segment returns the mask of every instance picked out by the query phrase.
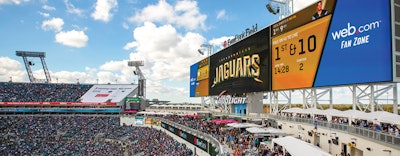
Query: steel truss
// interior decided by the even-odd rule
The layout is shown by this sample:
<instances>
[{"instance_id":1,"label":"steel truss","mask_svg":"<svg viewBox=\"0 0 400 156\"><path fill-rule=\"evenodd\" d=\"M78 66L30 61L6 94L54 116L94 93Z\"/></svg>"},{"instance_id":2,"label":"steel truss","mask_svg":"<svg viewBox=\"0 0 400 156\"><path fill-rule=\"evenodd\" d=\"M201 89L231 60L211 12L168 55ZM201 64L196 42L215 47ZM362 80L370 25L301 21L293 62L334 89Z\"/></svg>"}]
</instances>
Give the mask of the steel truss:
<instances>
[{"instance_id":1,"label":"steel truss","mask_svg":"<svg viewBox=\"0 0 400 156\"><path fill-rule=\"evenodd\" d=\"M360 110L365 112L384 111L390 111L382 106L384 104L388 105L391 104L393 105L393 113L398 115L398 98L397 83L384 83L380 84L356 85L348 86L351 92L352 100L352 110ZM325 103L329 104L329 108L333 110L333 88L313 88L311 89L302 89L296 91L300 91L302 98L302 104L304 109L311 108L323 109L320 104ZM295 92L295 90L287 90L285 91L273 91L266 94L270 96L269 100L270 100L271 113L276 113L281 111L292 107L292 92ZM280 108L278 106L280 105L284 105Z\"/></svg>"},{"instance_id":2,"label":"steel truss","mask_svg":"<svg viewBox=\"0 0 400 156\"><path fill-rule=\"evenodd\" d=\"M29 79L31 83L51 83L51 79L47 66L45 62L45 53L43 52L38 52L20 51L16 51L16 55L22 57L24 61L25 67L27 71ZM30 66L31 66L35 65L30 61L28 61L28 57L39 57L43 68L46 79L39 79L35 78L33 74Z\"/></svg>"},{"instance_id":3,"label":"steel truss","mask_svg":"<svg viewBox=\"0 0 400 156\"><path fill-rule=\"evenodd\" d=\"M393 112L394 114L398 114L398 104L397 87L397 83L386 83L384 84L377 84L361 85L357 85L349 86L350 91L351 89L353 100L352 105L353 103L352 109L355 110L360 110L365 112L384 111L389 111L383 109L382 104L386 103L387 105L389 104L393 104Z\"/></svg>"}]
</instances>

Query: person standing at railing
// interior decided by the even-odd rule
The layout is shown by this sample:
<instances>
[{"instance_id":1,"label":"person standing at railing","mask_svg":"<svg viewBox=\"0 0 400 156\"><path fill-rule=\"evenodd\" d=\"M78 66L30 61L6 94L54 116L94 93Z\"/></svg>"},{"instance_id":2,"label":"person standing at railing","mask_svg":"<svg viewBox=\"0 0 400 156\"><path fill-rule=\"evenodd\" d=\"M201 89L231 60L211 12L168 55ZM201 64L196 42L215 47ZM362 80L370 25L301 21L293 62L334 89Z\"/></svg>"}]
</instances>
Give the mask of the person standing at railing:
<instances>
[{"instance_id":1,"label":"person standing at railing","mask_svg":"<svg viewBox=\"0 0 400 156\"><path fill-rule=\"evenodd\" d=\"M361 121L359 126L362 127L366 127L366 124L364 120Z\"/></svg>"},{"instance_id":2,"label":"person standing at railing","mask_svg":"<svg viewBox=\"0 0 400 156\"><path fill-rule=\"evenodd\" d=\"M314 129L317 130L317 117L314 117Z\"/></svg>"},{"instance_id":3,"label":"person standing at railing","mask_svg":"<svg viewBox=\"0 0 400 156\"><path fill-rule=\"evenodd\" d=\"M378 124L380 123L375 123L374 129L379 132L382 130L380 125Z\"/></svg>"}]
</instances>

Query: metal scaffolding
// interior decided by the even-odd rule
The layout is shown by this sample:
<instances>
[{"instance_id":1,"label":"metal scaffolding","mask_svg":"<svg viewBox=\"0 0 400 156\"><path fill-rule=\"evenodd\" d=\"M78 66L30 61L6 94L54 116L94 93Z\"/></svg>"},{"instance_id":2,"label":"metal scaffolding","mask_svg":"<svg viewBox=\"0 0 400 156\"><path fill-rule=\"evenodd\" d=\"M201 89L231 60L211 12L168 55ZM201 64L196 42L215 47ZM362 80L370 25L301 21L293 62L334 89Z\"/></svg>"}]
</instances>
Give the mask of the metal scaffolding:
<instances>
[{"instance_id":1,"label":"metal scaffolding","mask_svg":"<svg viewBox=\"0 0 400 156\"><path fill-rule=\"evenodd\" d=\"M21 56L23 58L26 69L31 83L51 83L51 79L47 66L45 62L45 53L43 52L38 52L20 51L16 51L16 55L19 56ZM28 61L28 57L39 57L43 68L46 79L39 79L35 78L33 74L30 66L32 66L35 64L30 61Z\"/></svg>"},{"instance_id":2,"label":"metal scaffolding","mask_svg":"<svg viewBox=\"0 0 400 156\"><path fill-rule=\"evenodd\" d=\"M139 60L137 61L128 61L128 66L133 67L135 67L135 70L133 71L134 75L137 75L138 77L138 91L137 96L139 97L143 97L141 98L146 99L146 79L143 73L140 68L140 66L144 66L144 62L143 60Z\"/></svg>"}]
</instances>

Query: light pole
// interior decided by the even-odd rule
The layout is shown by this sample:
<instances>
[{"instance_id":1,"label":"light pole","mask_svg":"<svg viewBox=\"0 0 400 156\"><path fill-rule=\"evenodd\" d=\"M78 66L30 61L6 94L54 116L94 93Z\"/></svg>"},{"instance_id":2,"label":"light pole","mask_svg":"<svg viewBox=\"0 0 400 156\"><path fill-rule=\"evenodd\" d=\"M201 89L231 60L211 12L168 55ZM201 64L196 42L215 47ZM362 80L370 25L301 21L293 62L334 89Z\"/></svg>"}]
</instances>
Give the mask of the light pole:
<instances>
[{"instance_id":1,"label":"light pole","mask_svg":"<svg viewBox=\"0 0 400 156\"><path fill-rule=\"evenodd\" d=\"M269 0L270 2L266 4L266 7L269 12L275 15L278 14L280 14L280 17L278 18L282 19L287 16L294 12L293 9L293 0ZM272 3L276 3L275 4L273 7ZM277 5L279 6L276 6Z\"/></svg>"},{"instance_id":2,"label":"light pole","mask_svg":"<svg viewBox=\"0 0 400 156\"><path fill-rule=\"evenodd\" d=\"M206 48L207 48L207 56L206 57L212 56L211 55L211 54L213 50L213 47L215 46L208 44L203 44L199 47ZM204 51L203 53L202 49L198 49L198 52L202 55L204 55Z\"/></svg>"},{"instance_id":3,"label":"light pole","mask_svg":"<svg viewBox=\"0 0 400 156\"><path fill-rule=\"evenodd\" d=\"M201 49L204 48L208 49L207 50L207 54L206 58L208 58L208 67L210 64L210 59L209 59L213 50L214 46L210 44L203 44L199 47L201 47L199 50L198 48L198 52L202 55L204 55L204 51ZM210 103L209 110L212 107L214 107L214 102L212 97L209 97ZM205 98L203 95L201 98L201 105L205 106L206 105Z\"/></svg>"},{"instance_id":4,"label":"light pole","mask_svg":"<svg viewBox=\"0 0 400 156\"><path fill-rule=\"evenodd\" d=\"M386 106L388 110L386 111L389 111L388 98L388 94L390 93L386 92L387 96L386 101L387 101L387 105Z\"/></svg>"}]
</instances>

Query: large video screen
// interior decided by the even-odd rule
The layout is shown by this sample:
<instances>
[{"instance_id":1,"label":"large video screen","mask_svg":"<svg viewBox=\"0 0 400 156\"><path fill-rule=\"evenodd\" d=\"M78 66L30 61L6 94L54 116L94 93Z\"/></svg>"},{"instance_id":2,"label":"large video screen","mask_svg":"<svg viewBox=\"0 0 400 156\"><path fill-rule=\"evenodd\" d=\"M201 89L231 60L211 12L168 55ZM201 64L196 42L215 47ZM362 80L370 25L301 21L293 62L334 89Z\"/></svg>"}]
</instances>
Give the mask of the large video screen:
<instances>
[{"instance_id":1,"label":"large video screen","mask_svg":"<svg viewBox=\"0 0 400 156\"><path fill-rule=\"evenodd\" d=\"M393 80L392 71L391 34L390 1L386 0L377 2L373 0L358 1L338 0L326 0L316 3L308 7L277 22L271 26L271 59L272 90L281 90L318 87L368 83L375 82L387 82Z\"/></svg>"},{"instance_id":2,"label":"large video screen","mask_svg":"<svg viewBox=\"0 0 400 156\"><path fill-rule=\"evenodd\" d=\"M270 38L269 29L264 29L224 49L210 57L210 70L209 95L219 95L222 91L226 94L239 94L251 92L257 92L270 90L270 50L269 42Z\"/></svg>"},{"instance_id":3,"label":"large video screen","mask_svg":"<svg viewBox=\"0 0 400 156\"><path fill-rule=\"evenodd\" d=\"M192 65L190 69L190 97L197 97L208 96L209 94L209 61L207 57L199 62Z\"/></svg>"}]
</instances>

